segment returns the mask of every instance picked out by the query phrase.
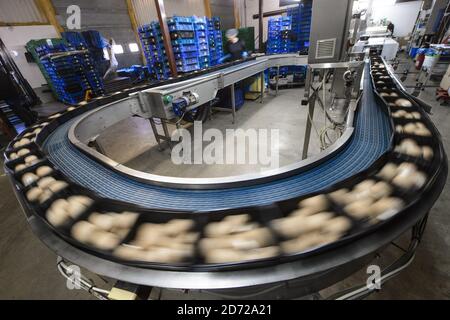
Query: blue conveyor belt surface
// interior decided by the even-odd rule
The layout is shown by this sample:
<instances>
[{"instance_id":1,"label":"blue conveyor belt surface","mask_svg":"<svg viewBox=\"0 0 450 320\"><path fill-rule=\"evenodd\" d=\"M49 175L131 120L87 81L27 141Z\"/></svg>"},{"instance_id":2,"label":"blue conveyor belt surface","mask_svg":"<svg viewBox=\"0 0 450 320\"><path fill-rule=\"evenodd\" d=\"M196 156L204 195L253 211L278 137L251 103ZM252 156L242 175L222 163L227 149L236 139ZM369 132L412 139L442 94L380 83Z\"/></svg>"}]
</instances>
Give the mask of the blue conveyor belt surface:
<instances>
[{"instance_id":1,"label":"blue conveyor belt surface","mask_svg":"<svg viewBox=\"0 0 450 320\"><path fill-rule=\"evenodd\" d=\"M70 127L76 119L70 121L57 128L47 139L44 145L44 149L48 154L49 159L74 181L97 192L100 196L132 203L146 207L180 210L197 210L201 211L269 204L278 201L319 191L360 172L366 169L389 148L391 129L387 115L382 111L375 98L370 81L369 69L367 64L365 74L364 91L359 110L357 114L354 134L346 146L333 157L311 169L290 177L253 186L215 190L182 190L156 186L133 180L111 170L94 161L70 143L67 134Z\"/></svg>"}]
</instances>

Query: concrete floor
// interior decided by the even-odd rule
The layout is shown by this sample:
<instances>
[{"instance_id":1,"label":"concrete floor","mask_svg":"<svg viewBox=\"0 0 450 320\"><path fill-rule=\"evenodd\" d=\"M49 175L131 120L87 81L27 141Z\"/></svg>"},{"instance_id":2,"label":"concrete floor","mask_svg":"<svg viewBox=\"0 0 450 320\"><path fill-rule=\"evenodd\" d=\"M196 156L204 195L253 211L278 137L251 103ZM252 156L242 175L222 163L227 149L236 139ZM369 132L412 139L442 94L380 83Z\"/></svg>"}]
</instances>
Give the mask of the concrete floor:
<instances>
[{"instance_id":1,"label":"concrete floor","mask_svg":"<svg viewBox=\"0 0 450 320\"><path fill-rule=\"evenodd\" d=\"M93 299L90 295L82 291L66 289L65 281L59 274L56 268L56 256L41 243L31 232L16 200L8 180L0 170L0 188L1 192L0 205L0 299ZM424 238L417 251L415 261L397 277L385 284L380 292L372 295L369 299L450 299L450 216L447 211L450 206L450 184L447 183L443 193L431 212ZM242 125L251 117L259 117L264 114L290 121L286 109L297 117L290 125L297 127L292 129L296 136L302 137L305 109L298 106L298 94L293 91L282 91L278 99L267 98L265 105L250 104L239 112L237 126ZM432 118L441 133L445 149L450 151L450 107L438 105L434 99L434 88L429 88L421 94L421 98L434 106ZM365 272L363 270L344 281L321 292L325 297L338 290L365 282ZM144 146L132 143L133 139L127 141L118 141L114 143L124 143L134 151L135 158L142 154L143 159L148 159L149 155L154 158L157 152L145 154L155 141L148 140ZM393 257L400 253L398 249L391 247L375 262L384 265ZM142 134L143 130L148 130L147 123L134 121L137 130L130 129L131 135L147 137L149 132ZM292 153L286 152L286 161L291 161L299 155L301 139L294 139ZM134 160L129 158L121 158L120 153L113 154L110 149L109 154L130 165L145 165L145 161ZM98 277L87 273L98 285L107 288L111 285ZM231 123L231 116L227 114L219 114L214 117L222 121ZM314 138L312 152L317 152L318 146L317 138L313 134ZM168 299L174 296L168 292L161 296ZM289 106L280 101L288 102L290 100L296 102ZM397 243L405 243L407 237L402 237ZM411 83L414 76L410 76L406 83ZM265 109L271 104L275 111ZM154 170L155 166L149 166L148 170ZM259 120L269 124L269 120Z\"/></svg>"},{"instance_id":2,"label":"concrete floor","mask_svg":"<svg viewBox=\"0 0 450 320\"><path fill-rule=\"evenodd\" d=\"M171 150L165 142L163 152L159 149L148 121L141 118L134 117L125 120L107 129L101 133L97 140L108 157L133 169L145 172L167 176L182 177L194 177L201 178L230 176L258 172L270 169L268 165L250 164L221 164L210 165L206 164L174 164L171 159ZM268 129L270 138L270 130L279 130L279 165L284 166L300 160L303 147L303 141L306 119L306 109L299 102L304 93L304 88L284 90L276 97L272 95L267 95L262 104L258 101L247 101L242 109L238 111L235 124L232 123L232 117L230 113L222 112L213 113L211 120L203 124L203 132L211 128L220 130L225 135L226 130L239 128L244 130L253 129ZM319 137L313 131L309 152L309 156L316 154L320 151ZM321 129L325 120L322 112L316 111L315 116L315 125ZM192 159L195 151L206 147L210 142L206 142L196 148L192 148ZM169 125L169 132L175 131L175 125ZM248 144L246 150L247 158L250 148ZM193 126L190 130L193 139ZM161 133L163 128L159 128Z\"/></svg>"}]
</instances>

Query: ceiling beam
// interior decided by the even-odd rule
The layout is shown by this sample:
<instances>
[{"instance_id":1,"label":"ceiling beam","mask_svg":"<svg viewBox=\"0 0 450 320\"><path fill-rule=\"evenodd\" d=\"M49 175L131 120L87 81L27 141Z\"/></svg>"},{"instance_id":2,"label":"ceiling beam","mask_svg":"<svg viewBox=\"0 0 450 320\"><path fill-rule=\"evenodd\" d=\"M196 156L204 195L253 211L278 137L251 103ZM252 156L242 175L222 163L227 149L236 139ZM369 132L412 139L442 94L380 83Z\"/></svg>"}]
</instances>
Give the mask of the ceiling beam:
<instances>
[{"instance_id":1,"label":"ceiling beam","mask_svg":"<svg viewBox=\"0 0 450 320\"><path fill-rule=\"evenodd\" d=\"M46 22L4 22L0 21L0 26L8 26L6 27L13 26L35 26L46 25L50 25L50 23Z\"/></svg>"},{"instance_id":2,"label":"ceiling beam","mask_svg":"<svg viewBox=\"0 0 450 320\"><path fill-rule=\"evenodd\" d=\"M241 27L240 19L239 8L239 0L234 0L233 2L234 16L235 24L235 28L238 29Z\"/></svg>"},{"instance_id":3,"label":"ceiling beam","mask_svg":"<svg viewBox=\"0 0 450 320\"><path fill-rule=\"evenodd\" d=\"M139 35L138 29L138 25L135 11L134 7L133 0L126 0L127 7L128 13L132 27L136 40L141 52L141 59L143 64L146 65L146 61L143 48L142 45Z\"/></svg>"},{"instance_id":4,"label":"ceiling beam","mask_svg":"<svg viewBox=\"0 0 450 320\"><path fill-rule=\"evenodd\" d=\"M204 0L205 16L209 18L213 17L212 16L212 12L211 9L210 0Z\"/></svg>"},{"instance_id":5,"label":"ceiling beam","mask_svg":"<svg viewBox=\"0 0 450 320\"><path fill-rule=\"evenodd\" d=\"M56 17L56 11L51 1L52 0L35 0L35 3L38 8L42 14L46 17L48 22L55 28L59 36L61 36L61 32L64 32L64 29L60 24Z\"/></svg>"},{"instance_id":6,"label":"ceiling beam","mask_svg":"<svg viewBox=\"0 0 450 320\"><path fill-rule=\"evenodd\" d=\"M270 11L263 13L263 17L269 17L274 16L281 15L287 12L287 9L280 9L278 10ZM259 14L255 14L251 17L254 19L259 19Z\"/></svg>"},{"instance_id":7,"label":"ceiling beam","mask_svg":"<svg viewBox=\"0 0 450 320\"><path fill-rule=\"evenodd\" d=\"M264 33L263 26L263 0L259 0L259 7L258 5L259 13L259 18L258 16L259 24L258 22L259 28L259 52L262 52L263 48L263 37Z\"/></svg>"}]
</instances>

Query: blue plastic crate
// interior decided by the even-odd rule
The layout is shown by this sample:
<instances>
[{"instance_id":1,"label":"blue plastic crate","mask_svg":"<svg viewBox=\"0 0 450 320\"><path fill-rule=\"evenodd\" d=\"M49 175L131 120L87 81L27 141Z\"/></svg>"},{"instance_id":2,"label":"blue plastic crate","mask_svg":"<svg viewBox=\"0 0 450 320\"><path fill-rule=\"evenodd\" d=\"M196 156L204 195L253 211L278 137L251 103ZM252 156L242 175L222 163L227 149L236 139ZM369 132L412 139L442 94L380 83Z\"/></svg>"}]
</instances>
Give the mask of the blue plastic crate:
<instances>
[{"instance_id":1,"label":"blue plastic crate","mask_svg":"<svg viewBox=\"0 0 450 320\"><path fill-rule=\"evenodd\" d=\"M209 50L200 50L198 53L198 57L200 58L205 57L209 57L210 53Z\"/></svg>"},{"instance_id":2,"label":"blue plastic crate","mask_svg":"<svg viewBox=\"0 0 450 320\"><path fill-rule=\"evenodd\" d=\"M229 87L225 89L219 94L220 100L220 106L226 108L232 108L231 92L231 88ZM245 101L244 98L244 90L241 88L237 87L234 89L235 105L236 110L238 110L243 106Z\"/></svg>"},{"instance_id":3,"label":"blue plastic crate","mask_svg":"<svg viewBox=\"0 0 450 320\"><path fill-rule=\"evenodd\" d=\"M186 16L179 16L175 15L172 17L168 18L167 22L170 23L174 22L183 23L193 23L195 21L194 17Z\"/></svg>"},{"instance_id":4,"label":"blue plastic crate","mask_svg":"<svg viewBox=\"0 0 450 320\"><path fill-rule=\"evenodd\" d=\"M169 31L173 32L174 31L194 31L194 26L191 22L191 24L183 23L174 23L172 24L168 24Z\"/></svg>"},{"instance_id":5,"label":"blue plastic crate","mask_svg":"<svg viewBox=\"0 0 450 320\"><path fill-rule=\"evenodd\" d=\"M177 53L195 52L197 51L197 47L196 44L188 44L186 45L180 44L173 46L173 51Z\"/></svg>"},{"instance_id":6,"label":"blue plastic crate","mask_svg":"<svg viewBox=\"0 0 450 320\"><path fill-rule=\"evenodd\" d=\"M196 56L195 58L184 58L176 59L176 62L177 66L182 66L189 65L198 64L199 60Z\"/></svg>"},{"instance_id":7,"label":"blue plastic crate","mask_svg":"<svg viewBox=\"0 0 450 320\"><path fill-rule=\"evenodd\" d=\"M197 52L195 51L189 51L191 52L175 53L174 52L175 59L188 58L193 58L197 57Z\"/></svg>"},{"instance_id":8,"label":"blue plastic crate","mask_svg":"<svg viewBox=\"0 0 450 320\"><path fill-rule=\"evenodd\" d=\"M200 69L200 68L198 63L190 65L177 66L177 71L179 72L183 72L185 73L195 71Z\"/></svg>"},{"instance_id":9,"label":"blue plastic crate","mask_svg":"<svg viewBox=\"0 0 450 320\"><path fill-rule=\"evenodd\" d=\"M175 39L177 40L172 40L172 44L175 46L180 45L196 45L196 40L194 39Z\"/></svg>"}]
</instances>

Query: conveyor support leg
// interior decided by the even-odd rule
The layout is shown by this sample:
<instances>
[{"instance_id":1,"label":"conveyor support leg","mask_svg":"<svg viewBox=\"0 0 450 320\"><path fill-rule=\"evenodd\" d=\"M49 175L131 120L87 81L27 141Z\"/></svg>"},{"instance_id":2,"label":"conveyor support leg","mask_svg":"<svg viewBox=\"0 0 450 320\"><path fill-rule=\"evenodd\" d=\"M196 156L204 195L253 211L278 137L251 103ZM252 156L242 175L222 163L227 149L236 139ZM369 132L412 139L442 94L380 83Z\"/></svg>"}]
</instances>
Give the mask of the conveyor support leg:
<instances>
[{"instance_id":1,"label":"conveyor support leg","mask_svg":"<svg viewBox=\"0 0 450 320\"><path fill-rule=\"evenodd\" d=\"M310 142L310 138L312 126L312 122L314 115L316 96L317 95L313 94L310 99L309 102L308 112L307 116L305 133L304 142L302 154L302 159L306 159L308 155L309 144Z\"/></svg>"},{"instance_id":2,"label":"conveyor support leg","mask_svg":"<svg viewBox=\"0 0 450 320\"><path fill-rule=\"evenodd\" d=\"M159 147L159 150L162 151L164 150L161 140L163 141L167 141L169 145L169 147L172 147L171 143L171 139L167 126L167 124L164 119L160 119L162 128L163 128L164 135L160 135L157 128L153 117L149 119L154 135Z\"/></svg>"},{"instance_id":3,"label":"conveyor support leg","mask_svg":"<svg viewBox=\"0 0 450 320\"><path fill-rule=\"evenodd\" d=\"M276 82L276 96L278 95L279 89L279 81L280 71L280 67L281 66L277 65L277 69Z\"/></svg>"},{"instance_id":4,"label":"conveyor support leg","mask_svg":"<svg viewBox=\"0 0 450 320\"><path fill-rule=\"evenodd\" d=\"M232 123L235 124L236 114L236 109L235 92L235 86L234 82L231 86L231 94L232 112L232 116L233 118Z\"/></svg>"},{"instance_id":5,"label":"conveyor support leg","mask_svg":"<svg viewBox=\"0 0 450 320\"><path fill-rule=\"evenodd\" d=\"M265 82L264 81L264 72L265 71L261 72L261 80L260 78L261 84L261 88L260 88L261 90L260 95L261 93L260 99L260 103L263 103L264 89Z\"/></svg>"}]
</instances>

